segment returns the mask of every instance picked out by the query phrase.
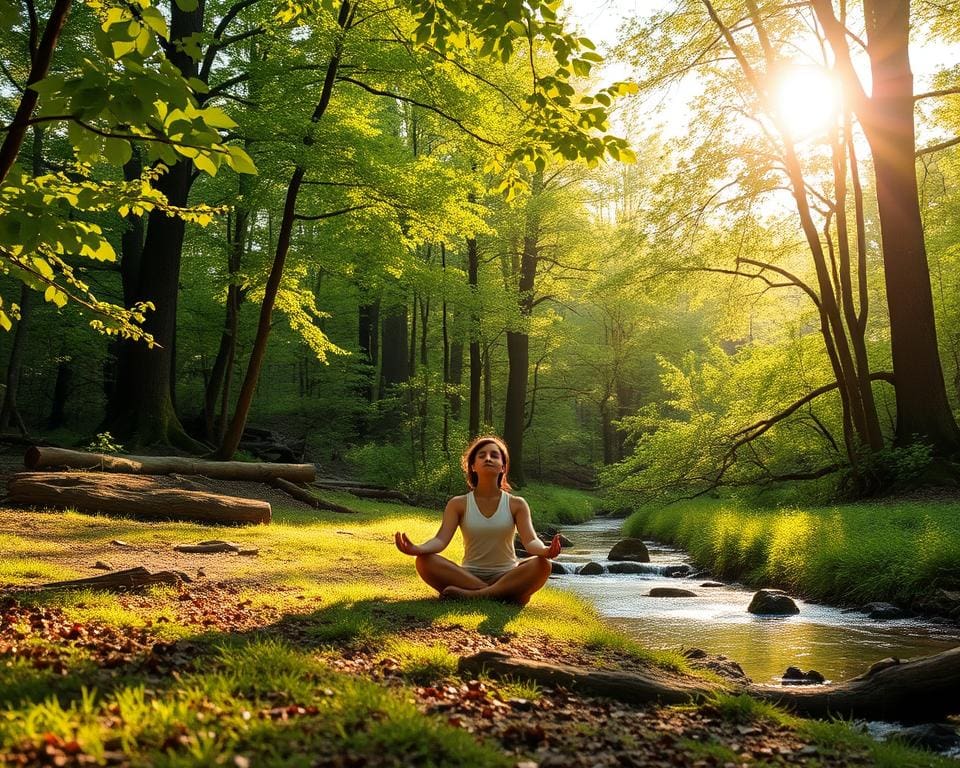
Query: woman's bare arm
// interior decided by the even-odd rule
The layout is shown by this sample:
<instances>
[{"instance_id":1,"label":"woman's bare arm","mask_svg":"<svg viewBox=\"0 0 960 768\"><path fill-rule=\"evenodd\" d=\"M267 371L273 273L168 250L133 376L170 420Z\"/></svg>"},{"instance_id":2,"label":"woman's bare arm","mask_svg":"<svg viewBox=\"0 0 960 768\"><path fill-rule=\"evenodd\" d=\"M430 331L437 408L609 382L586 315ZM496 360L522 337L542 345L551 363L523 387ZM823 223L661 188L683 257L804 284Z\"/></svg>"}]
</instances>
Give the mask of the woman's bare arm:
<instances>
[{"instance_id":1,"label":"woman's bare arm","mask_svg":"<svg viewBox=\"0 0 960 768\"><path fill-rule=\"evenodd\" d=\"M398 549L405 554L415 556L438 553L444 550L449 544L458 526L465 507L464 497L460 496L449 500L444 510L441 525L434 537L419 545L413 544L405 533L399 532L395 533L395 542Z\"/></svg>"},{"instance_id":2,"label":"woman's bare arm","mask_svg":"<svg viewBox=\"0 0 960 768\"><path fill-rule=\"evenodd\" d=\"M511 497L511 508L519 536L527 553L531 555L551 559L559 555L561 548L559 535L554 536L549 545L544 544L537 534L533 526L531 514L529 506L523 498L517 497Z\"/></svg>"}]
</instances>

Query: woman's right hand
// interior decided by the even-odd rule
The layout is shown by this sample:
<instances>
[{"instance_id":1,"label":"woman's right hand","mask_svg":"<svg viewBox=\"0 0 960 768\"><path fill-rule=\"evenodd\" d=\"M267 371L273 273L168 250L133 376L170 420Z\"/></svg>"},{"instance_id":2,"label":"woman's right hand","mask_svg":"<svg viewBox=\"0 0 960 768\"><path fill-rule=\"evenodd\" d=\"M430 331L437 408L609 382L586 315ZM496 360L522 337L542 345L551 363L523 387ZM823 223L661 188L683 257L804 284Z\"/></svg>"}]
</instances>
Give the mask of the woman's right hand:
<instances>
[{"instance_id":1,"label":"woman's right hand","mask_svg":"<svg viewBox=\"0 0 960 768\"><path fill-rule=\"evenodd\" d=\"M424 554L420 546L413 544L407 535L407 534L400 532L395 532L395 543L398 550L406 555L417 556Z\"/></svg>"}]
</instances>

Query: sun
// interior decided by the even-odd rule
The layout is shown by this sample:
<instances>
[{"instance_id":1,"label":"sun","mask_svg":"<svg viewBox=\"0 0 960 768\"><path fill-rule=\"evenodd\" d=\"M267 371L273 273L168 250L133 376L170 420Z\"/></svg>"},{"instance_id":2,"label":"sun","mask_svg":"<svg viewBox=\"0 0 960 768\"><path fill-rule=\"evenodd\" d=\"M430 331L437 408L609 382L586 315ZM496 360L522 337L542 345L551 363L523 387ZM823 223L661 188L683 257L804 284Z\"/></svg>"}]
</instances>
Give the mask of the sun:
<instances>
[{"instance_id":1,"label":"sun","mask_svg":"<svg viewBox=\"0 0 960 768\"><path fill-rule=\"evenodd\" d=\"M840 86L838 80L824 69L808 66L792 66L784 69L776 78L773 89L773 106L793 137L799 139L821 135L835 124L840 105Z\"/></svg>"}]
</instances>

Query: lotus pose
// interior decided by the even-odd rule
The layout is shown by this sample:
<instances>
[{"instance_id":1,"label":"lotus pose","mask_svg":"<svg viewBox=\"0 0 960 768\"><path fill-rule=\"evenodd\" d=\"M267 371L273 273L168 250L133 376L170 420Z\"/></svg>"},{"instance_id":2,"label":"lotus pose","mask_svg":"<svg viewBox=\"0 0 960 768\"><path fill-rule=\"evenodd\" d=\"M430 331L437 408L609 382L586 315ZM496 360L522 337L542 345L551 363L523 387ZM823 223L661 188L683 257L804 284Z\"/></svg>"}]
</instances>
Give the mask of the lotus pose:
<instances>
[{"instance_id":1,"label":"lotus pose","mask_svg":"<svg viewBox=\"0 0 960 768\"><path fill-rule=\"evenodd\" d=\"M526 605L532 595L544 585L551 572L550 559L557 556L561 551L560 537L555 535L549 546L543 543L534 531L529 506L524 499L511 495L508 481L509 455L506 446L498 437L486 436L474 439L463 455L462 464L470 492L449 500L444 510L440 528L433 538L420 545L413 544L405 533L397 532L395 538L397 549L416 558L416 569L421 578L444 597L487 598ZM458 527L463 531L464 555L462 564L458 565L439 554L447 547ZM514 546L514 533L518 534L530 558L518 560Z\"/></svg>"}]
</instances>

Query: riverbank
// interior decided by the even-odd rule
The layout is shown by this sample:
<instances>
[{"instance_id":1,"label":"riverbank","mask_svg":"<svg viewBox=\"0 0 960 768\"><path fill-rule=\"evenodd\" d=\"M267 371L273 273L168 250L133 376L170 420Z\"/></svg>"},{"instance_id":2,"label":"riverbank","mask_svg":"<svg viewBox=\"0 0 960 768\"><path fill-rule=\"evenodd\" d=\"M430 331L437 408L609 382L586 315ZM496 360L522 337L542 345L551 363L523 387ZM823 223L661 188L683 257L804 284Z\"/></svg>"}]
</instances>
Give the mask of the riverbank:
<instances>
[{"instance_id":1,"label":"riverbank","mask_svg":"<svg viewBox=\"0 0 960 768\"><path fill-rule=\"evenodd\" d=\"M877 601L889 602L918 613L944 616L960 622L960 503L954 501L890 501L811 508L759 509L734 499L679 502L668 507L641 509L626 519L623 530L626 536L647 537L678 546L690 553L696 565L725 580L737 580L749 585L779 587L804 598L845 606L858 606Z\"/></svg>"},{"instance_id":2,"label":"riverbank","mask_svg":"<svg viewBox=\"0 0 960 768\"><path fill-rule=\"evenodd\" d=\"M437 511L340 497L360 514L319 513L280 500L265 490L274 507L274 522L267 526L227 529L183 523L152 523L71 513L0 509L0 581L6 584L0 612L0 763L15 765L287 766L516 765L561 766L695 764L847 765L852 764L938 766L952 762L894 744L880 745L842 725L798 721L738 697L722 697L703 707L632 706L514 681L473 680L457 673L457 659L488 648L523 657L607 669L664 668L672 673L695 674L688 661L675 653L650 653L605 626L588 603L548 586L523 610L484 601L439 601L414 575L411 560L392 548L392 533L399 528L418 541L436 532ZM181 571L191 579L187 584L122 595L87 592L13 597L14 588L100 573L96 564L116 570L137 565ZM259 553L255 556L190 554L173 551L174 544L227 538ZM448 554L460 556L459 536Z\"/></svg>"}]
</instances>

